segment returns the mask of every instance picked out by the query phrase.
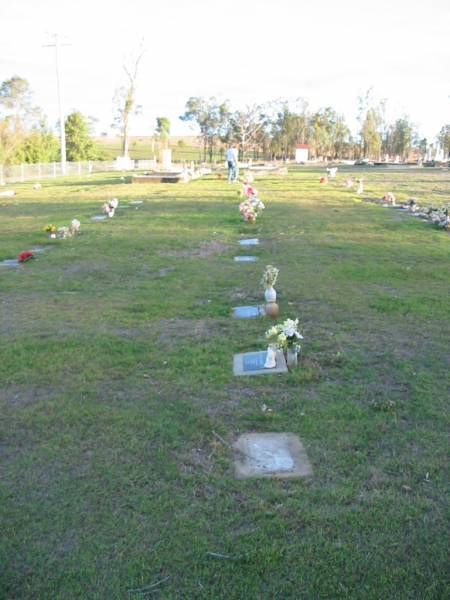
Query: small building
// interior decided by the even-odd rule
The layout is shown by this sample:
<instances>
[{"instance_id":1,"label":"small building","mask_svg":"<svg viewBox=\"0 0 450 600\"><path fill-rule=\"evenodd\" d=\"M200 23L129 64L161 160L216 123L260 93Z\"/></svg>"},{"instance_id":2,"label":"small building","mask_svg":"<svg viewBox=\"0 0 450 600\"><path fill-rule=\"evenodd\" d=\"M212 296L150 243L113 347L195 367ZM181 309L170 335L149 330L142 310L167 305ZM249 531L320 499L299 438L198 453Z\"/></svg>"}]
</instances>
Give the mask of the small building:
<instances>
[{"instance_id":1,"label":"small building","mask_svg":"<svg viewBox=\"0 0 450 600\"><path fill-rule=\"evenodd\" d=\"M295 162L298 163L306 163L308 160L309 149L309 145L305 144L298 144L296 145L295 154Z\"/></svg>"}]
</instances>

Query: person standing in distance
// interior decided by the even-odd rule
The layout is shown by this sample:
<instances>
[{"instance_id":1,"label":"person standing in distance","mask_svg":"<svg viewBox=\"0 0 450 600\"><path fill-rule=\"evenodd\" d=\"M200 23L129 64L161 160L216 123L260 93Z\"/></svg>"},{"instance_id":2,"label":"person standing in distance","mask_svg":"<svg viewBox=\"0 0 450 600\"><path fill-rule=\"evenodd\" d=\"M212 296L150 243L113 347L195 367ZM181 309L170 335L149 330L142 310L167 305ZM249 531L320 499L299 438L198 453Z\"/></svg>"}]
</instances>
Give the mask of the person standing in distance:
<instances>
[{"instance_id":1,"label":"person standing in distance","mask_svg":"<svg viewBox=\"0 0 450 600\"><path fill-rule=\"evenodd\" d=\"M226 156L228 171L228 183L236 182L238 175L238 152L234 144L227 149Z\"/></svg>"}]
</instances>

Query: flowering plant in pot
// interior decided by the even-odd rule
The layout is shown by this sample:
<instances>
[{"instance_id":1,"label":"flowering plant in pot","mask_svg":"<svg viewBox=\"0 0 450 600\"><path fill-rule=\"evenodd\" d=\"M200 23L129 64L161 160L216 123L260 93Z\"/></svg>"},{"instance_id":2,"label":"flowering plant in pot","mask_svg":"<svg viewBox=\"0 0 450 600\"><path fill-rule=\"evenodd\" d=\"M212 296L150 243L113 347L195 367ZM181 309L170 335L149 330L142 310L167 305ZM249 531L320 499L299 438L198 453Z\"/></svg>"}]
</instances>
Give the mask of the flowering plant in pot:
<instances>
[{"instance_id":1,"label":"flowering plant in pot","mask_svg":"<svg viewBox=\"0 0 450 600\"><path fill-rule=\"evenodd\" d=\"M272 348L281 350L285 353L287 365L290 367L295 367L298 363L298 356L301 350L299 342L303 337L298 330L299 319L287 319L282 323L274 326L267 330L265 334L266 338Z\"/></svg>"}]
</instances>

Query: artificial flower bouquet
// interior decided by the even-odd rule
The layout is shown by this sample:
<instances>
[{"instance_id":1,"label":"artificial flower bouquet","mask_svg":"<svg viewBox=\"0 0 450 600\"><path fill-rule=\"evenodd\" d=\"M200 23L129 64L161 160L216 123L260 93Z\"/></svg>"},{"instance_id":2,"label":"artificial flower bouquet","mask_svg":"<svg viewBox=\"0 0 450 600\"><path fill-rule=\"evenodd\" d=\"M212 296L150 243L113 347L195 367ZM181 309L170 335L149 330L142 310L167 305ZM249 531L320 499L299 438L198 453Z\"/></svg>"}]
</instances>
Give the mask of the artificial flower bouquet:
<instances>
[{"instance_id":1,"label":"artificial flower bouquet","mask_svg":"<svg viewBox=\"0 0 450 600\"><path fill-rule=\"evenodd\" d=\"M117 208L119 203L118 199L115 198L105 203L102 206L102 212L110 217L113 217Z\"/></svg>"},{"instance_id":2,"label":"artificial flower bouquet","mask_svg":"<svg viewBox=\"0 0 450 600\"><path fill-rule=\"evenodd\" d=\"M274 287L276 283L279 272L279 269L271 265L267 265L263 274L261 281L261 285L266 289L270 287Z\"/></svg>"},{"instance_id":3,"label":"artificial flower bouquet","mask_svg":"<svg viewBox=\"0 0 450 600\"><path fill-rule=\"evenodd\" d=\"M287 319L282 323L274 326L267 330L265 334L267 340L272 348L281 350L285 352L289 349L299 355L301 347L298 341L304 338L298 331L298 319L293 320L291 319Z\"/></svg>"},{"instance_id":4,"label":"artificial flower bouquet","mask_svg":"<svg viewBox=\"0 0 450 600\"><path fill-rule=\"evenodd\" d=\"M34 254L32 252L28 251L23 251L25 252L21 252L18 257L18 262L20 263L24 263L28 261L33 258L34 258Z\"/></svg>"},{"instance_id":5,"label":"artificial flower bouquet","mask_svg":"<svg viewBox=\"0 0 450 600\"><path fill-rule=\"evenodd\" d=\"M56 238L57 230L57 229L56 225L52 224L49 224L44 227L44 231L47 233L50 238Z\"/></svg>"}]
</instances>

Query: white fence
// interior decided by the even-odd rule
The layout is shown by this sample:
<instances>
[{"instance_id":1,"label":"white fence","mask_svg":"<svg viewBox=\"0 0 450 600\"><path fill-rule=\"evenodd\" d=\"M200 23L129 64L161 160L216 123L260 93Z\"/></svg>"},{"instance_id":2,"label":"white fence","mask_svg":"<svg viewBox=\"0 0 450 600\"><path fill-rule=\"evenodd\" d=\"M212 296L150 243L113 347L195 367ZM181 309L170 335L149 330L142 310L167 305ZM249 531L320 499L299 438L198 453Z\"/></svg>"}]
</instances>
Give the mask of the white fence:
<instances>
[{"instance_id":1,"label":"white fence","mask_svg":"<svg viewBox=\"0 0 450 600\"><path fill-rule=\"evenodd\" d=\"M90 174L96 172L102 172L117 171L117 165L115 161L82 161L78 162L67 162L65 176L62 171L61 163L57 162L14 165L8 166L0 165L0 186L9 183L31 181L37 181L50 178L66 176L81 176ZM156 168L156 162L153 160L134 160L134 170L151 169Z\"/></svg>"}]
</instances>

